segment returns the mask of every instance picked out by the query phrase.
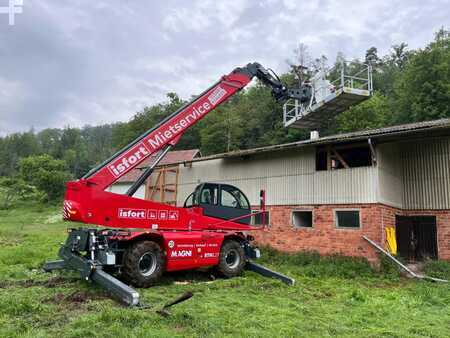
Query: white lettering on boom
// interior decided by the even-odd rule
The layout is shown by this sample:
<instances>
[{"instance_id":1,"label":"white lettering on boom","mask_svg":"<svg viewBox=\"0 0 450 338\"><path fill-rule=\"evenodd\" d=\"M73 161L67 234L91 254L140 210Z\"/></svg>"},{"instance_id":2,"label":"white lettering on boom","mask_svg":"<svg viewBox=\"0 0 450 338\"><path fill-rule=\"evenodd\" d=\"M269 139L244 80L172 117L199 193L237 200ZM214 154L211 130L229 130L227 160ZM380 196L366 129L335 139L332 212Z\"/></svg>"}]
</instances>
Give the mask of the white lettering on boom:
<instances>
[{"instance_id":1,"label":"white lettering on boom","mask_svg":"<svg viewBox=\"0 0 450 338\"><path fill-rule=\"evenodd\" d=\"M227 93L222 87L218 86L208 97L208 101L206 101L198 105L193 107L191 112L173 124L169 125L162 131L158 131L155 135L148 139L148 144L155 150L159 148L163 144L171 139L178 134L182 132L187 128L193 124L198 120L205 114L209 112L218 101L224 97Z\"/></svg>"}]
</instances>

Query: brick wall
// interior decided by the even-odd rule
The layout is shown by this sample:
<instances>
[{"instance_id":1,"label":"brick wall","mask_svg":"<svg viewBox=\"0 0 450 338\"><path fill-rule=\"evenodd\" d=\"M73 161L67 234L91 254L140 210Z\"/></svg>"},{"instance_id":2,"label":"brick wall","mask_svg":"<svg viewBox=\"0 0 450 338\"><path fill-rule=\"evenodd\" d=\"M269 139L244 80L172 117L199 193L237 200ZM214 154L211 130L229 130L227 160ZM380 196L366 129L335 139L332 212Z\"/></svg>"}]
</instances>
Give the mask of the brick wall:
<instances>
[{"instance_id":1,"label":"brick wall","mask_svg":"<svg viewBox=\"0 0 450 338\"><path fill-rule=\"evenodd\" d=\"M395 226L395 215L435 215L437 220L439 259L450 259L450 210L438 211L405 211L381 204L337 204L335 205L313 205L291 206L267 206L270 213L270 227L253 233L257 242L262 245L269 245L279 250L290 252L306 250L313 250L323 254L340 254L348 256L357 256L366 257L369 261L376 262L378 258L376 251L361 237L365 235L374 241L385 244L385 226ZM360 209L361 228L337 228L335 218L335 209ZM296 210L313 210L313 228L295 228L292 223L292 213Z\"/></svg>"}]
</instances>

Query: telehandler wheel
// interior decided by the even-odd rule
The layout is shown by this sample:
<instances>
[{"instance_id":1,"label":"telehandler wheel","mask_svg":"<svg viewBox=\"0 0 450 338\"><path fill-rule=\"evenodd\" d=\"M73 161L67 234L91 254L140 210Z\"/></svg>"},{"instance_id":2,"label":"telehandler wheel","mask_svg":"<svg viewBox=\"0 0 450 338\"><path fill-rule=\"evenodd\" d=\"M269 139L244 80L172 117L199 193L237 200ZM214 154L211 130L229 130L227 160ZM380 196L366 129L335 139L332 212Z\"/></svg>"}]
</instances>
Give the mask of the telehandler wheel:
<instances>
[{"instance_id":1,"label":"telehandler wheel","mask_svg":"<svg viewBox=\"0 0 450 338\"><path fill-rule=\"evenodd\" d=\"M238 241L232 240L226 240L223 244L220 252L219 259L219 263L217 267L218 272L224 276L228 278L237 276L241 274L246 264L245 253L243 248Z\"/></svg>"},{"instance_id":2,"label":"telehandler wheel","mask_svg":"<svg viewBox=\"0 0 450 338\"><path fill-rule=\"evenodd\" d=\"M123 257L122 276L131 285L144 288L151 286L160 278L164 270L164 257L160 245L152 241L140 241L133 244L126 249Z\"/></svg>"}]
</instances>

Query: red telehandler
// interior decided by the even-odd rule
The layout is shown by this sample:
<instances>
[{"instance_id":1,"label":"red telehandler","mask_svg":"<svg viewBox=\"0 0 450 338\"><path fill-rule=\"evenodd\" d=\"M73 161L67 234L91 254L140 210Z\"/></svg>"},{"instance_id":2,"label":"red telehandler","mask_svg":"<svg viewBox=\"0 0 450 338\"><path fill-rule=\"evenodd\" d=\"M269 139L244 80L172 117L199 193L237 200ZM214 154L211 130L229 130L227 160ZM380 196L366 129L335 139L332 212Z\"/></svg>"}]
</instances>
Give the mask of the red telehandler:
<instances>
[{"instance_id":1,"label":"red telehandler","mask_svg":"<svg viewBox=\"0 0 450 338\"><path fill-rule=\"evenodd\" d=\"M292 279L250 261L260 256L259 250L250 244L253 238L245 232L262 228L250 225L251 209L247 197L237 188L227 184L205 183L199 185L186 201L184 207L177 207L132 197L151 174L156 165L177 142L186 130L247 85L255 77L270 87L276 100L281 101L293 98L305 103L310 99L311 91L309 86L290 89L283 85L277 76L257 63L251 63L244 67L237 68L151 129L78 180L67 183L63 214L65 220L97 225L102 228L84 228L70 229L68 238L59 251L60 260L46 263L43 270L68 269L78 271L85 280L97 282L122 301L131 306L139 305L139 294L127 284L139 287L148 287L156 282L164 271L172 271L192 269L203 267L216 267L221 274L227 277L238 276L245 268L266 276L277 278L288 284L294 284ZM108 192L108 187L151 155L157 158L141 175L124 195ZM261 213L265 208L265 192L261 191ZM118 274L121 281L111 274Z\"/></svg>"}]
</instances>

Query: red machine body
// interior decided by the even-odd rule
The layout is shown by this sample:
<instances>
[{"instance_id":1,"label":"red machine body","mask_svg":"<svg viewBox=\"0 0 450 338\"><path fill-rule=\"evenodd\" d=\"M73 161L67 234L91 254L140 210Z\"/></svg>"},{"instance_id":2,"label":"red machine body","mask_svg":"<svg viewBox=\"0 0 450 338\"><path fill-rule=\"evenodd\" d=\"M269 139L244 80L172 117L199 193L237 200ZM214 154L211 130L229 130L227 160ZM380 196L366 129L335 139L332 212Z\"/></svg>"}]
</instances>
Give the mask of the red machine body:
<instances>
[{"instance_id":1,"label":"red machine body","mask_svg":"<svg viewBox=\"0 0 450 338\"><path fill-rule=\"evenodd\" d=\"M221 245L225 237L235 238L236 234L232 232L200 231L140 231L138 232L132 232L127 236L121 236L117 238L120 241L131 241L144 239L149 239L158 240L166 253L166 271L173 271L193 269L201 267L214 266L218 264ZM241 239L246 239L243 235Z\"/></svg>"}]
</instances>

